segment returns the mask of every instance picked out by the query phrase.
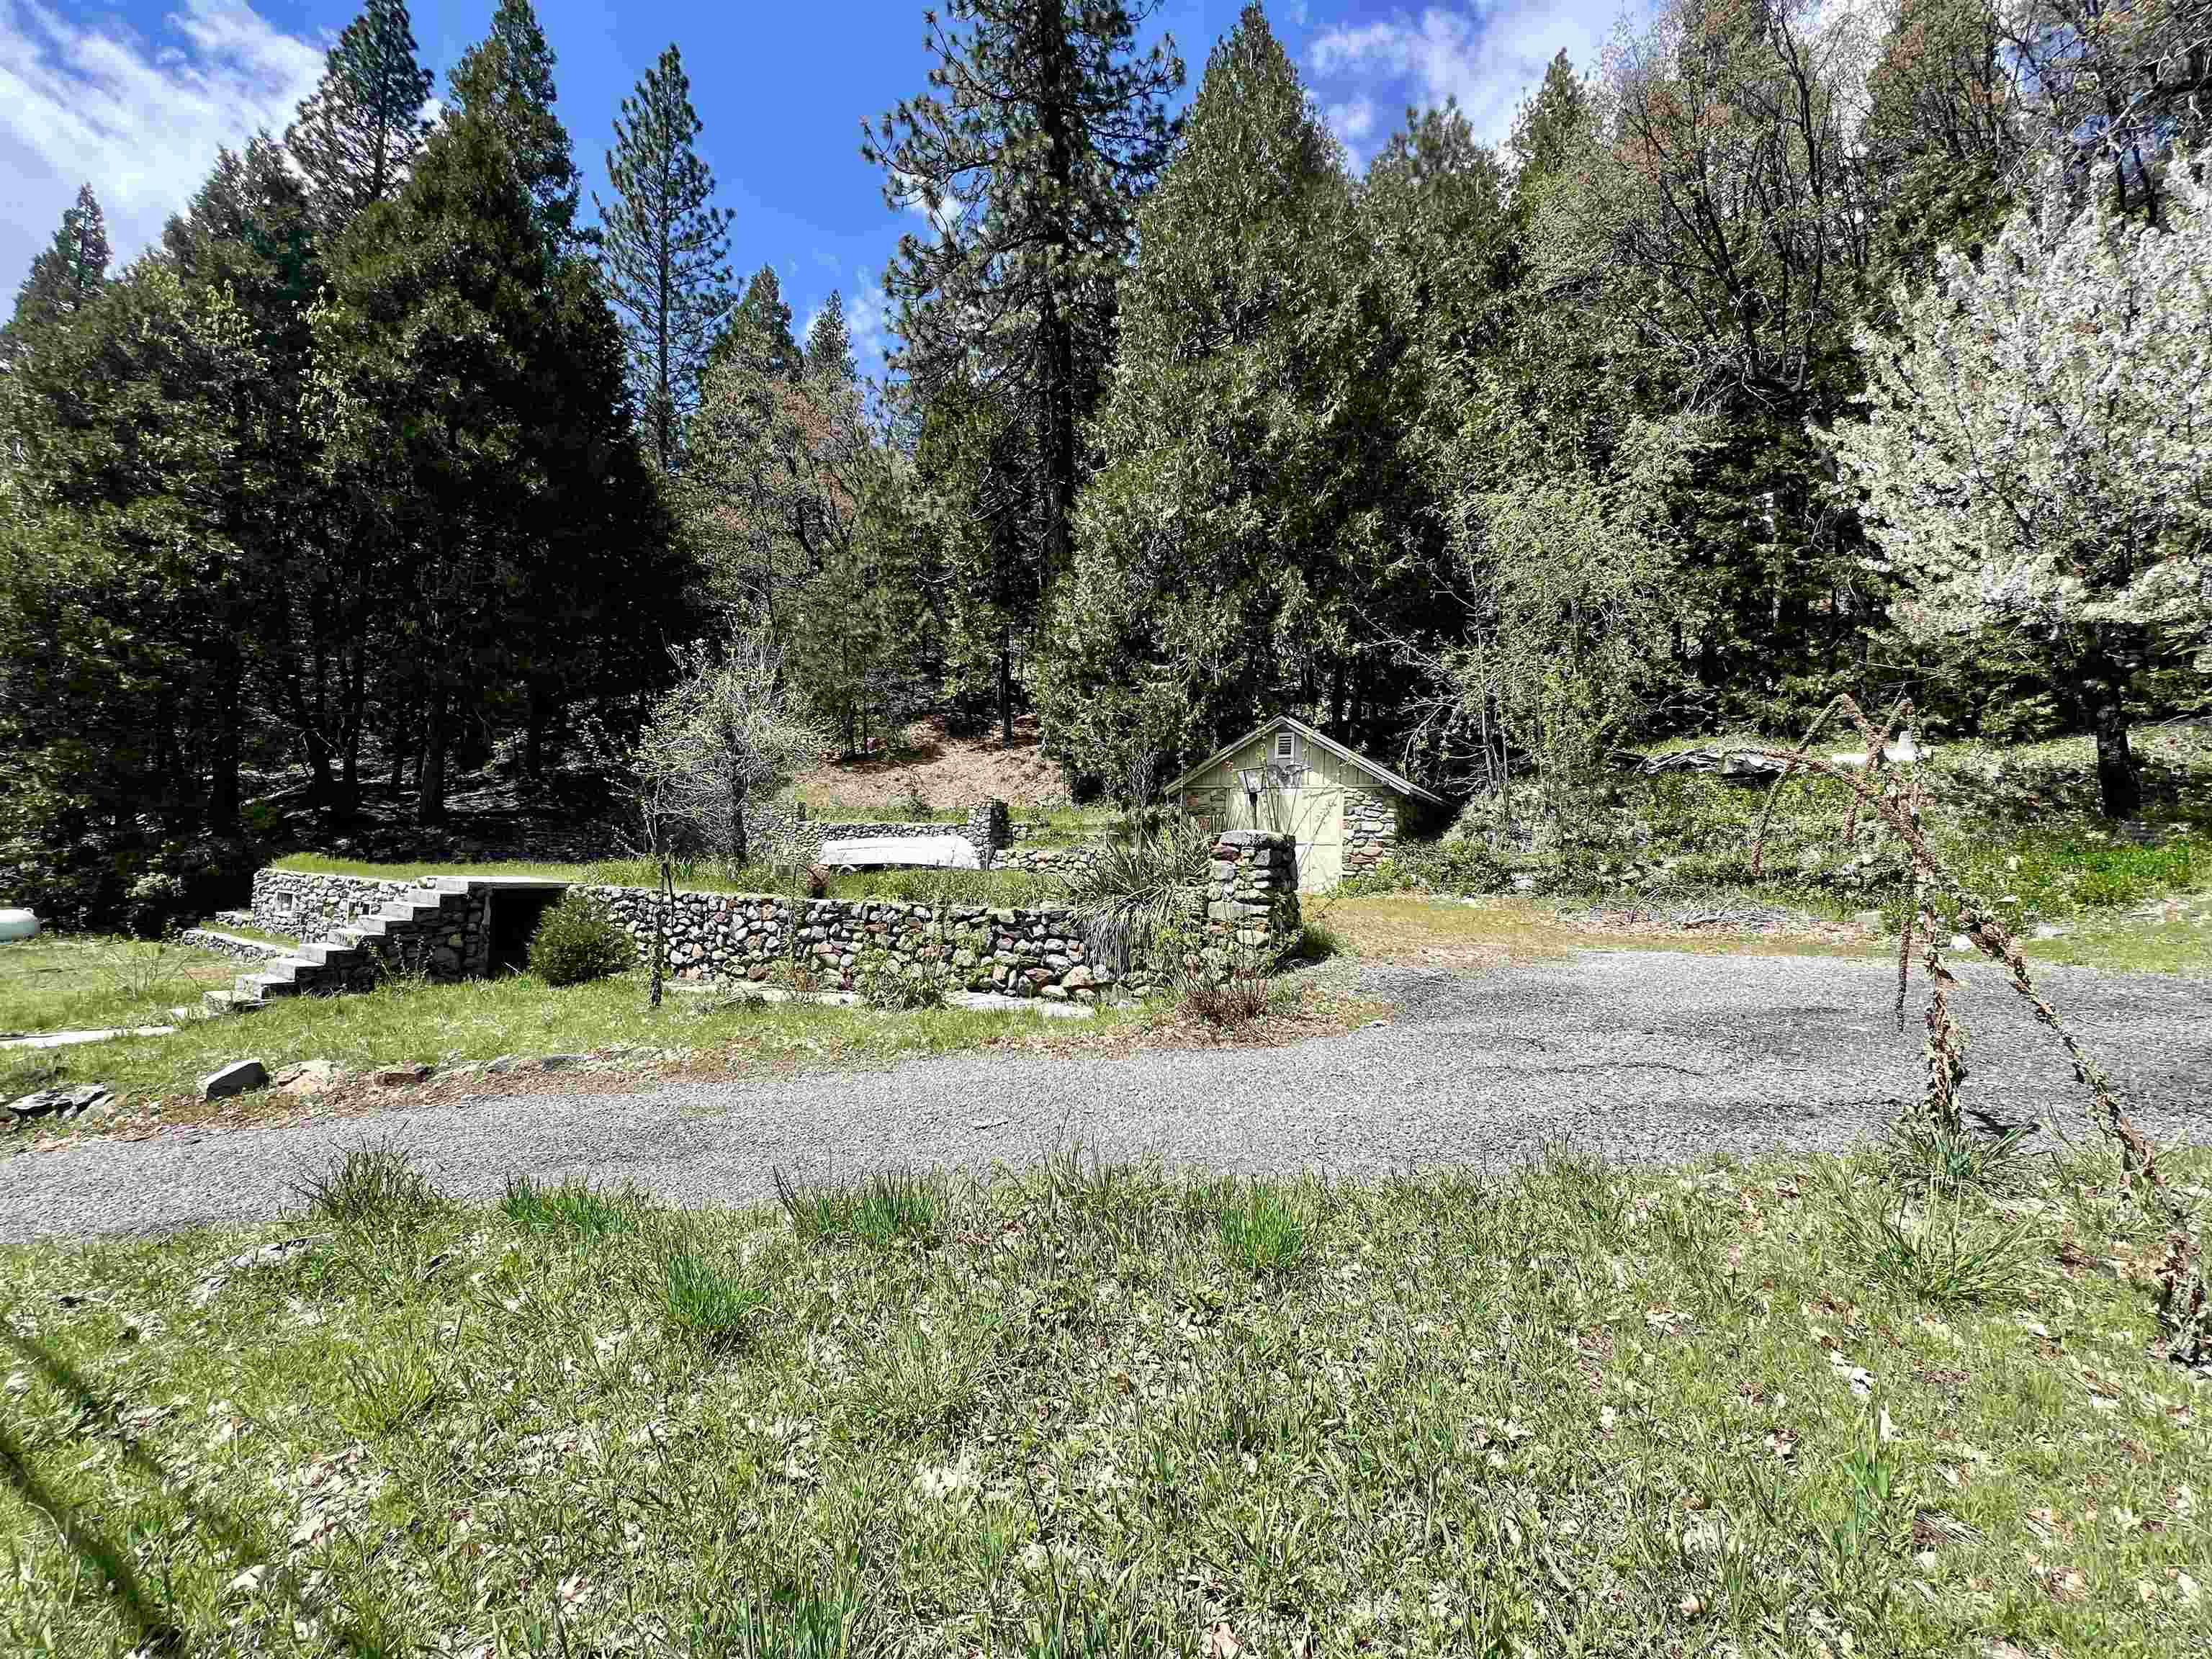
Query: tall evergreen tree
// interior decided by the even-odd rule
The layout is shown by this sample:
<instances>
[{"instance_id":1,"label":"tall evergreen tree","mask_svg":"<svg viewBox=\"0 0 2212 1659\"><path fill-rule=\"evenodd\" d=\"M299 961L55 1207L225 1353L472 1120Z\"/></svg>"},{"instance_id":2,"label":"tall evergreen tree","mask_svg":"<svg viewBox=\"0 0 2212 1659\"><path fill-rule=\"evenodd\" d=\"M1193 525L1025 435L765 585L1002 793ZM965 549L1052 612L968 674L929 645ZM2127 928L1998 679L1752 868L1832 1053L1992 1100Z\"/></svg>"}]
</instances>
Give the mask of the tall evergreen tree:
<instances>
[{"instance_id":1,"label":"tall evergreen tree","mask_svg":"<svg viewBox=\"0 0 2212 1659\"><path fill-rule=\"evenodd\" d=\"M1133 249L1137 209L1168 159L1177 126L1166 105L1183 82L1183 66L1170 39L1140 55L1136 29L1158 9L1154 0L951 0L945 11L926 13L930 93L900 103L863 137L863 157L885 168L887 203L926 211L933 233L904 235L885 273L885 292L898 306L905 372L918 380L978 373L1023 405L1033 434L1038 531L1048 573L1066 568L1074 499L1081 478L1078 428L1095 404L1113 343L1117 281Z\"/></svg>"},{"instance_id":2,"label":"tall evergreen tree","mask_svg":"<svg viewBox=\"0 0 2212 1659\"><path fill-rule=\"evenodd\" d=\"M696 403L701 378L731 303L727 258L729 212L713 205L715 179L695 147L702 125L690 100L690 84L677 48L672 44L621 106L606 163L616 200L597 204L603 221L603 257L612 298L624 314L648 448L664 474L678 465L684 422Z\"/></svg>"},{"instance_id":3,"label":"tall evergreen tree","mask_svg":"<svg viewBox=\"0 0 2212 1659\"><path fill-rule=\"evenodd\" d=\"M1587 129L1591 101L1589 89L1576 71L1567 52L1563 47L1550 62L1537 91L1522 102L1510 142L1516 173L1516 196L1523 197L1566 167Z\"/></svg>"},{"instance_id":4,"label":"tall evergreen tree","mask_svg":"<svg viewBox=\"0 0 2212 1659\"><path fill-rule=\"evenodd\" d=\"M849 386L858 380L858 370L840 290L832 289L808 331L805 351L805 367L810 374L831 376L837 381Z\"/></svg>"},{"instance_id":5,"label":"tall evergreen tree","mask_svg":"<svg viewBox=\"0 0 2212 1659\"><path fill-rule=\"evenodd\" d=\"M14 313L5 333L10 357L40 330L76 316L88 306L105 283L110 253L102 211L89 184L82 185L73 205L65 211L48 247L37 254L18 293Z\"/></svg>"},{"instance_id":6,"label":"tall evergreen tree","mask_svg":"<svg viewBox=\"0 0 2212 1659\"><path fill-rule=\"evenodd\" d=\"M386 605L399 631L393 657L408 666L424 753L418 816L441 817L447 755L495 689L529 682L550 658L573 656L671 587L655 493L635 452L623 386L622 338L586 266L567 261L547 287L539 232L505 145L489 120L465 117L433 136L400 198L365 218L348 239L315 322L319 411L331 434L325 463L380 541L392 586Z\"/></svg>"},{"instance_id":7,"label":"tall evergreen tree","mask_svg":"<svg viewBox=\"0 0 2212 1659\"><path fill-rule=\"evenodd\" d=\"M1255 3L1212 54L1175 160L1141 214L1139 257L1126 278L1111 388L1091 430L1100 464L1081 501L1075 570L1053 601L1052 660L1039 698L1047 744L1076 769L1112 781L1140 750L1158 759L1202 751L1270 713L1293 710L1364 743L1388 735L1392 659L1384 633L1419 584L1406 571L1419 496L1398 431L1417 386L1401 321L1343 172L1340 148L1322 128L1287 56Z\"/></svg>"},{"instance_id":8,"label":"tall evergreen tree","mask_svg":"<svg viewBox=\"0 0 2212 1659\"><path fill-rule=\"evenodd\" d=\"M731 325L716 342L717 361L744 341L763 355L763 364L769 374L785 380L796 380L801 369L801 354L793 333L793 313L782 298L779 280L772 265L764 264L750 277L743 297L732 313Z\"/></svg>"},{"instance_id":9,"label":"tall evergreen tree","mask_svg":"<svg viewBox=\"0 0 2212 1659\"><path fill-rule=\"evenodd\" d=\"M550 258L557 258L572 251L582 239L574 223L580 205L580 181L568 134L552 108L557 98L553 76L556 57L549 46L531 0L501 0L486 38L467 50L449 76L451 103L456 115L483 114L494 124L514 156Z\"/></svg>"},{"instance_id":10,"label":"tall evergreen tree","mask_svg":"<svg viewBox=\"0 0 2212 1659\"><path fill-rule=\"evenodd\" d=\"M430 127L422 112L434 87L434 76L419 61L405 0L367 0L362 11L344 30L328 54L324 75L286 132L284 143L306 178L320 228L327 239L340 234L364 210L396 195Z\"/></svg>"}]
</instances>

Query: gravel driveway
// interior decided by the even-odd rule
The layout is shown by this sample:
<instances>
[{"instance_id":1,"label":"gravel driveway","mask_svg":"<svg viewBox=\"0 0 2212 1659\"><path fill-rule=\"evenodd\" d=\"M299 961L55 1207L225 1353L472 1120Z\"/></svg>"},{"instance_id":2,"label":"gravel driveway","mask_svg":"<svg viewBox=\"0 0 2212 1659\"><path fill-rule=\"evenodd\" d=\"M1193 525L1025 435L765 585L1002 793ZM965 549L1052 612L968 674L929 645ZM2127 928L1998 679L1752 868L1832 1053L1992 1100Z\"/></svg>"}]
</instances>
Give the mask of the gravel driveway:
<instances>
[{"instance_id":1,"label":"gravel driveway","mask_svg":"<svg viewBox=\"0 0 2212 1659\"><path fill-rule=\"evenodd\" d=\"M1722 1151L1840 1149L1874 1133L1920 1079L1917 990L1902 1035L1893 1022L1893 968L1866 960L1620 951L1456 974L1376 966L1359 970L1361 988L1397 1004L1392 1023L1284 1048L1142 1052L1115 1058L969 1054L910 1062L885 1072L684 1084L648 1094L511 1097L146 1142L92 1142L0 1162L0 1241L261 1219L299 1206L291 1188L300 1172L368 1138L396 1137L442 1188L460 1197L495 1195L509 1173L636 1183L673 1204L724 1204L764 1200L773 1169L842 1175L912 1164L968 1168L1032 1161L1072 1142L1112 1158L1142 1155L1238 1172L1311 1168L1355 1176L1446 1163L1510 1163L1563 1142L1624 1160L1685 1161ZM2143 1127L2157 1138L2212 1139L2212 981L2048 969L2045 989L2125 1089ZM2054 1106L2069 1130L2081 1126L2081 1099L2056 1045L1990 972L1971 968L1959 1006L1973 1034L1968 1101L2010 1121Z\"/></svg>"}]
</instances>

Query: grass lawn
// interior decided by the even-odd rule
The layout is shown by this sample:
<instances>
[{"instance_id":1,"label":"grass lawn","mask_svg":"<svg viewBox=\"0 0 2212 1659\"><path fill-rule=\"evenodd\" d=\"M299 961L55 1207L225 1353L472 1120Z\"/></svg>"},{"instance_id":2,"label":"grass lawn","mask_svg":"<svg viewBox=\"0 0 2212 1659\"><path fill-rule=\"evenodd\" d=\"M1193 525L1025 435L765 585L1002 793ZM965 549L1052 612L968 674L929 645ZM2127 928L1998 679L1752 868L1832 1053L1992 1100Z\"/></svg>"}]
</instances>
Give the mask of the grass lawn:
<instances>
[{"instance_id":1,"label":"grass lawn","mask_svg":"<svg viewBox=\"0 0 2212 1659\"><path fill-rule=\"evenodd\" d=\"M696 1063L733 1070L879 1065L898 1058L972 1048L1036 1028L1044 1017L1030 1013L951 1008L902 1012L800 1004L772 1005L728 1000L689 988L672 992L658 1012L647 1008L644 980L636 973L556 989L528 975L453 984L392 984L358 995L279 999L254 1014L197 1023L162 1037L127 1037L33 1054L0 1054L0 1097L56 1083L100 1082L125 1097L148 1099L194 1093L199 1078L246 1054L261 1058L271 1072L314 1057L350 1071L418 1062L453 1064L516 1055L586 1052L618 1044L689 1051ZM1133 1016L1109 1007L1082 1024L1087 1028L1112 1024ZM172 1108L169 1121L191 1115Z\"/></svg>"},{"instance_id":2,"label":"grass lawn","mask_svg":"<svg viewBox=\"0 0 2212 1659\"><path fill-rule=\"evenodd\" d=\"M31 940L0 942L0 1033L17 1034L68 1030L100 1030L169 1023L171 1006L198 1004L204 991L228 984L244 966L216 953L169 943L51 935Z\"/></svg>"},{"instance_id":3,"label":"grass lawn","mask_svg":"<svg viewBox=\"0 0 2212 1659\"><path fill-rule=\"evenodd\" d=\"M1308 924L1327 929L1357 955L1458 968L1560 957L1577 950L1669 950L1699 953L1878 955L1894 951L1894 940L1817 938L1721 929L1677 933L1611 931L1562 915L1555 901L1517 896L1486 896L1469 902L1397 894L1368 894L1306 905Z\"/></svg>"},{"instance_id":4,"label":"grass lawn","mask_svg":"<svg viewBox=\"0 0 2212 1659\"><path fill-rule=\"evenodd\" d=\"M1368 1186L1190 1182L1078 1158L969 1186L917 1176L796 1194L786 1212L667 1213L623 1192L516 1188L494 1209L452 1206L368 1152L313 1215L248 1231L2 1249L0 1645L94 1654L1388 1654L2194 1655L2212 1648L2212 1391L2156 1354L2146 1282L2161 1248L2094 1165L2035 1165L2013 1195L1910 1220L1891 1246L1874 1162L1624 1172L1565 1159L1504 1178L1450 1173Z\"/></svg>"},{"instance_id":5,"label":"grass lawn","mask_svg":"<svg viewBox=\"0 0 2212 1659\"><path fill-rule=\"evenodd\" d=\"M1034 908L1064 902L1064 884L1054 878L1020 872L936 869L890 869L831 875L828 896L842 899L878 898L912 902ZM440 875L521 876L579 883L653 888L659 884L659 872L649 860L615 860L584 864L495 862L465 864L376 863L328 858L319 854L295 854L276 861L273 868L396 881L420 880ZM673 874L679 891L791 895L795 872L762 866L744 866L732 872L717 862L679 863Z\"/></svg>"}]
</instances>

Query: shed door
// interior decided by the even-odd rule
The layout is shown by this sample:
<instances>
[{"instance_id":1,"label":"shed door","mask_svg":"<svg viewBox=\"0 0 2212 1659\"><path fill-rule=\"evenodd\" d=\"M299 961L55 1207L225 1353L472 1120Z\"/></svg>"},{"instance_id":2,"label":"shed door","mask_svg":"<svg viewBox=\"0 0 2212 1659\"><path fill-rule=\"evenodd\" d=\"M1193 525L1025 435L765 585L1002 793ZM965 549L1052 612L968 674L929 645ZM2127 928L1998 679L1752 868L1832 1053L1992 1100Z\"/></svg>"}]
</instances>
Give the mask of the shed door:
<instances>
[{"instance_id":1,"label":"shed door","mask_svg":"<svg viewBox=\"0 0 2212 1659\"><path fill-rule=\"evenodd\" d=\"M1301 811L1297 814L1299 887L1302 891L1330 890L1339 885L1342 872L1343 842L1343 796L1341 789L1310 774L1313 781L1297 793Z\"/></svg>"}]
</instances>

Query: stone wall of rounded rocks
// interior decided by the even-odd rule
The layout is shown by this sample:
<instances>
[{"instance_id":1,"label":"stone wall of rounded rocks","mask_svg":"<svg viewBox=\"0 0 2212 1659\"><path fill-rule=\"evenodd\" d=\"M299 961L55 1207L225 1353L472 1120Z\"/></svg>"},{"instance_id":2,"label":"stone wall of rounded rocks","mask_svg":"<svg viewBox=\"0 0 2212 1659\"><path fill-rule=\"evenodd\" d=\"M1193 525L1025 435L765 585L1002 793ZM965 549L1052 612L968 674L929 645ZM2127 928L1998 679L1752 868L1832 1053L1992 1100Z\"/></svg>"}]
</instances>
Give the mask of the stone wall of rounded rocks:
<instances>
[{"instance_id":1,"label":"stone wall of rounded rocks","mask_svg":"<svg viewBox=\"0 0 2212 1659\"><path fill-rule=\"evenodd\" d=\"M947 972L964 989L1087 1002L1120 984L1141 992L1152 977L1140 969L1124 977L1091 961L1073 913L1062 908L1008 908L917 904L886 900L796 900L777 896L714 894L678 892L669 923L671 970L682 978L766 980L785 963L800 963L827 988L854 989L865 957L878 951L906 969L920 964ZM606 907L644 954L652 947L656 896L647 889L594 885L583 890Z\"/></svg>"},{"instance_id":2,"label":"stone wall of rounded rocks","mask_svg":"<svg viewBox=\"0 0 2212 1659\"><path fill-rule=\"evenodd\" d=\"M244 962L260 963L286 956L289 953L284 946L227 935L222 933L198 928L184 929L178 936L181 943Z\"/></svg>"},{"instance_id":3,"label":"stone wall of rounded rocks","mask_svg":"<svg viewBox=\"0 0 2212 1659\"><path fill-rule=\"evenodd\" d=\"M1018 842L996 850L990 867L995 870L1066 877L1088 868L1102 850L1102 843L1086 842L1072 845L1030 845Z\"/></svg>"},{"instance_id":4,"label":"stone wall of rounded rocks","mask_svg":"<svg viewBox=\"0 0 2212 1659\"><path fill-rule=\"evenodd\" d=\"M670 921L670 965L679 977L767 979L784 963L800 963L828 986L854 989L864 957L879 951L906 968L918 963L947 971L963 988L1086 1002L1116 987L1140 993L1159 978L1164 964L1134 961L1125 975L1091 957L1074 914L1063 907L1016 908L919 904L887 900L794 900L783 896L678 892ZM1237 954L1272 952L1294 942L1300 923L1294 850L1289 836L1240 830L1219 836L1206 873L1196 951L1184 965L1224 965ZM656 898L651 889L594 884L582 890L607 908L644 955L652 947Z\"/></svg>"},{"instance_id":5,"label":"stone wall of rounded rocks","mask_svg":"<svg viewBox=\"0 0 2212 1659\"><path fill-rule=\"evenodd\" d=\"M251 906L252 923L261 930L292 936L308 942L324 940L338 928L374 915L386 904L422 887L420 883L264 868L253 878Z\"/></svg>"},{"instance_id":6,"label":"stone wall of rounded rocks","mask_svg":"<svg viewBox=\"0 0 2212 1659\"><path fill-rule=\"evenodd\" d=\"M903 965L934 964L968 989L1087 1002L1116 988L1140 993L1159 978L1166 964L1138 961L1123 972L1093 958L1073 913L1064 907L1009 908L929 905L877 899L825 900L684 891L676 894L669 937L671 969L681 978L765 980L783 963L802 963L826 986L853 989L866 957L878 951ZM1239 957L1281 950L1295 941L1300 923L1293 842L1287 835L1236 830L1218 836L1202 887L1194 892L1195 939L1182 966L1224 967ZM429 884L264 869L254 879L253 917L263 928L316 940ZM398 962L440 979L482 975L489 961L490 898L483 892L446 894L440 912L417 922L390 924L391 946L363 971L371 977ZM650 888L592 884L580 889L604 905L644 953L653 939L657 896Z\"/></svg>"},{"instance_id":7,"label":"stone wall of rounded rocks","mask_svg":"<svg viewBox=\"0 0 2212 1659\"><path fill-rule=\"evenodd\" d=\"M1346 787L1343 792L1343 827L1342 874L1346 878L1370 873L1392 854L1400 838L1399 809L1396 797L1386 792L1375 792Z\"/></svg>"}]
</instances>

